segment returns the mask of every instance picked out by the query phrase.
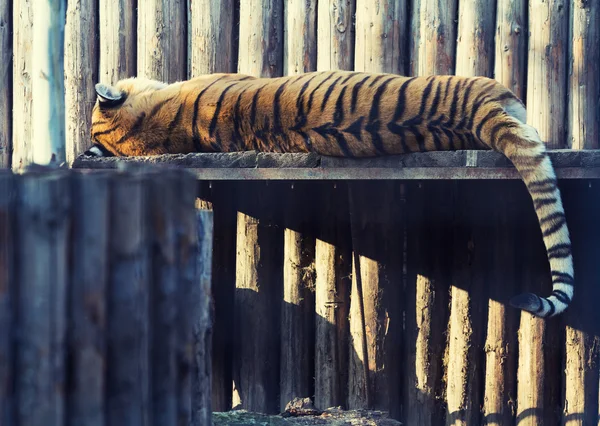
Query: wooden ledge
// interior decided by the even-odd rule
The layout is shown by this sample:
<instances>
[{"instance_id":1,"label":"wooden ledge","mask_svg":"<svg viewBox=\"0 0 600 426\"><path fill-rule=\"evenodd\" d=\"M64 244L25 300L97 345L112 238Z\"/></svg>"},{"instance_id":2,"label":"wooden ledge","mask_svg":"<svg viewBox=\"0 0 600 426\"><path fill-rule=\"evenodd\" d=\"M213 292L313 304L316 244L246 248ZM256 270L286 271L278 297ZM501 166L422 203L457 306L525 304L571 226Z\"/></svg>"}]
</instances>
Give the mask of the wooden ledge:
<instances>
[{"instance_id":1,"label":"wooden ledge","mask_svg":"<svg viewBox=\"0 0 600 426\"><path fill-rule=\"evenodd\" d=\"M320 156L315 154L285 154L248 152L179 154L141 157L119 157L99 158L80 156L74 162L72 167L82 169L115 169L121 163L148 164L163 164L185 168L194 172L198 179L205 180L391 180L482 179L521 179L515 169L505 156L493 151L458 151L415 153L383 157L355 159ZM550 150L549 154L559 179L600 179L600 150Z\"/></svg>"}]
</instances>

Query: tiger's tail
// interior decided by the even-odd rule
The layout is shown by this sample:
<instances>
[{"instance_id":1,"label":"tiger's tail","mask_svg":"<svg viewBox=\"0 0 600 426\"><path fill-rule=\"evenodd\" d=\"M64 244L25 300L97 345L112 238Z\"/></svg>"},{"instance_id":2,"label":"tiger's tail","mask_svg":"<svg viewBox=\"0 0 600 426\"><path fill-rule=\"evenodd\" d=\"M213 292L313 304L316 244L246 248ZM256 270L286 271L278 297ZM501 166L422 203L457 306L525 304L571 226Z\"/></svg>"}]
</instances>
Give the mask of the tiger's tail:
<instances>
[{"instance_id":1,"label":"tiger's tail","mask_svg":"<svg viewBox=\"0 0 600 426\"><path fill-rule=\"evenodd\" d=\"M485 125L486 131L481 133L480 139L491 147L503 153L512 162L522 178L531 196L540 226L550 266L553 286L551 294L547 297L541 297L532 293L526 293L515 296L509 301L512 306L529 312L539 317L547 318L560 314L570 305L574 292L574 272L570 237L554 168L536 129L526 124L526 116L525 107L515 98L501 104L503 112Z\"/></svg>"}]
</instances>

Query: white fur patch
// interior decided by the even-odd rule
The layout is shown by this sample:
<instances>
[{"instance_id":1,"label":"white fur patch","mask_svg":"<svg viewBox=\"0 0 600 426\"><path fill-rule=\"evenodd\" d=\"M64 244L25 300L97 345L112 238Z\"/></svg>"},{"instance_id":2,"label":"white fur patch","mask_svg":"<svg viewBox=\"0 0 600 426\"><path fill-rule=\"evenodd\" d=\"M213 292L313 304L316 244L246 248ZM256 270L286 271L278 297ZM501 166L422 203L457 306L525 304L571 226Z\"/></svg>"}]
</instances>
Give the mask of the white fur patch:
<instances>
[{"instance_id":1,"label":"white fur patch","mask_svg":"<svg viewBox=\"0 0 600 426\"><path fill-rule=\"evenodd\" d=\"M98 157L102 157L104 156L103 153L98 147L94 146L87 150L92 153L96 156Z\"/></svg>"}]
</instances>

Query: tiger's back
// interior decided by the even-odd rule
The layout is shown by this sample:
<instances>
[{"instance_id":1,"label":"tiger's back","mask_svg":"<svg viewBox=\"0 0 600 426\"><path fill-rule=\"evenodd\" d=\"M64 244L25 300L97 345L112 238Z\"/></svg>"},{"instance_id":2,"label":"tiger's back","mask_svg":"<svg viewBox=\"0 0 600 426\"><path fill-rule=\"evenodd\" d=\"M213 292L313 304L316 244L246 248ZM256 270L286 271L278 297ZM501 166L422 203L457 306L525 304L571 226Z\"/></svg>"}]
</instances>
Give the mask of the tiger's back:
<instances>
[{"instance_id":1,"label":"tiger's back","mask_svg":"<svg viewBox=\"0 0 600 426\"><path fill-rule=\"evenodd\" d=\"M438 76L416 77L343 71L326 71L270 79L234 74L213 74L169 85L145 79L127 79L113 87L97 84L98 100L93 112L91 133L95 145L88 153L98 155L148 155L197 152L226 152L252 150L267 152L312 152L328 156L367 157L438 150L473 149L493 149L506 155L520 173L532 198L542 231L552 274L553 290L549 297L526 294L514 297L511 304L545 318L563 312L572 300L574 281L570 239L554 169L536 130L525 123L525 107L514 94L494 80L483 77Z\"/></svg>"}]
</instances>

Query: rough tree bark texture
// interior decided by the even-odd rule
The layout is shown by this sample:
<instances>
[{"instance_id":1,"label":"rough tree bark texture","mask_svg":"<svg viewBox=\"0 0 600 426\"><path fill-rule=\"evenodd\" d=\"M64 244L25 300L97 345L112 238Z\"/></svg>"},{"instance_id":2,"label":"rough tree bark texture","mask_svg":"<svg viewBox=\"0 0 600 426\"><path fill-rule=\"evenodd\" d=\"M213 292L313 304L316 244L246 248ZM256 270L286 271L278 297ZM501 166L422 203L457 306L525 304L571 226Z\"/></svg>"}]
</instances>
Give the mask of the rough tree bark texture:
<instances>
[{"instance_id":1,"label":"rough tree bark texture","mask_svg":"<svg viewBox=\"0 0 600 426\"><path fill-rule=\"evenodd\" d=\"M527 76L527 123L536 128L542 141L546 142L549 148L562 148L566 146L567 126L567 76L569 3L562 0L530 0L529 5L529 30Z\"/></svg>"},{"instance_id":2,"label":"rough tree bark texture","mask_svg":"<svg viewBox=\"0 0 600 426\"><path fill-rule=\"evenodd\" d=\"M190 48L189 52L191 77L218 72L235 72L237 55L235 50L236 42L234 15L235 5L235 0L193 0L191 4Z\"/></svg>"},{"instance_id":3,"label":"rough tree bark texture","mask_svg":"<svg viewBox=\"0 0 600 426\"><path fill-rule=\"evenodd\" d=\"M317 60L317 32L316 27L317 21L316 16L317 0L287 0L284 4L285 23L284 28L283 65L283 75L292 75L316 70Z\"/></svg>"},{"instance_id":4,"label":"rough tree bark texture","mask_svg":"<svg viewBox=\"0 0 600 426\"><path fill-rule=\"evenodd\" d=\"M12 41L13 31L12 0L0 0L0 168L10 168L11 164L12 144L12 136L11 132L12 128L12 95L13 51Z\"/></svg>"},{"instance_id":5,"label":"rough tree bark texture","mask_svg":"<svg viewBox=\"0 0 600 426\"><path fill-rule=\"evenodd\" d=\"M354 45L355 41L354 20L355 6L356 0L331 0L318 2L317 42L318 46L317 55L317 69L321 71L324 70L352 70L354 66Z\"/></svg>"},{"instance_id":6,"label":"rough tree bark texture","mask_svg":"<svg viewBox=\"0 0 600 426\"><path fill-rule=\"evenodd\" d=\"M97 0L77 0L68 2L65 31L65 87L66 139L65 143L66 161L70 164L90 146L91 112L96 99L94 86L98 81L98 40L95 30L98 20Z\"/></svg>"},{"instance_id":7,"label":"rough tree bark texture","mask_svg":"<svg viewBox=\"0 0 600 426\"><path fill-rule=\"evenodd\" d=\"M451 0L444 2L436 2L425 0L415 0L412 4L411 24L410 61L408 68L410 75L454 74L455 67L456 27L455 21L457 8L457 0Z\"/></svg>"},{"instance_id":8,"label":"rough tree bark texture","mask_svg":"<svg viewBox=\"0 0 600 426\"><path fill-rule=\"evenodd\" d=\"M135 0L99 0L99 38L100 42L99 81L106 84L113 84L121 79L135 76L137 72L136 65L136 14Z\"/></svg>"},{"instance_id":9,"label":"rough tree bark texture","mask_svg":"<svg viewBox=\"0 0 600 426\"><path fill-rule=\"evenodd\" d=\"M17 29L13 34L13 87L12 144L13 148L12 159L12 170L18 170L31 163L33 156L31 144L32 126L32 72L32 34L33 23L32 0L14 0L13 5L13 28Z\"/></svg>"},{"instance_id":10,"label":"rough tree bark texture","mask_svg":"<svg viewBox=\"0 0 600 426\"><path fill-rule=\"evenodd\" d=\"M356 0L355 69L361 71L394 73L404 75L405 71L406 21L407 10L405 1L386 0L375 2L371 0Z\"/></svg>"},{"instance_id":11,"label":"rough tree bark texture","mask_svg":"<svg viewBox=\"0 0 600 426\"><path fill-rule=\"evenodd\" d=\"M600 36L600 6L598 2L576 1L571 4L569 68L568 100L568 134L567 147L574 149L600 149L600 114L598 104L600 97L600 82L598 76L600 72L600 45L598 41Z\"/></svg>"},{"instance_id":12,"label":"rough tree bark texture","mask_svg":"<svg viewBox=\"0 0 600 426\"><path fill-rule=\"evenodd\" d=\"M496 12L496 26L495 59L494 76L501 83L513 91L521 100L525 101L526 65L526 57L527 41L526 37L527 27L526 13L527 11L527 2L524 0L498 0Z\"/></svg>"},{"instance_id":13,"label":"rough tree bark texture","mask_svg":"<svg viewBox=\"0 0 600 426\"><path fill-rule=\"evenodd\" d=\"M138 75L170 83L187 79L187 29L186 0L144 0L138 2L137 39L137 71Z\"/></svg>"}]
</instances>

